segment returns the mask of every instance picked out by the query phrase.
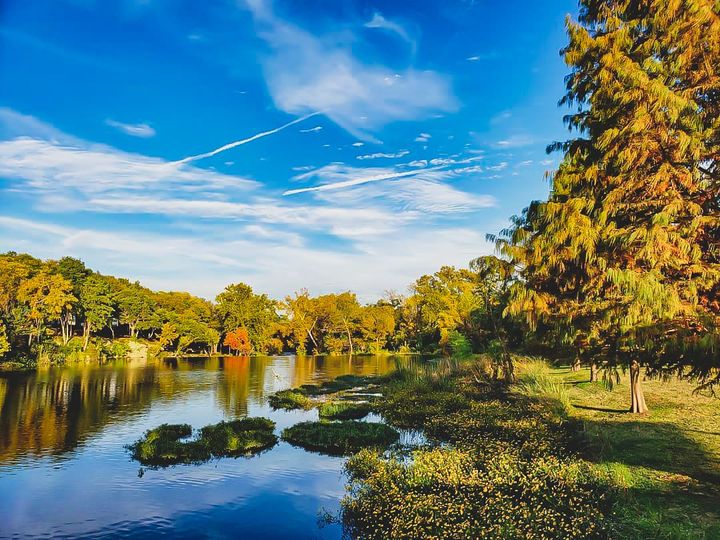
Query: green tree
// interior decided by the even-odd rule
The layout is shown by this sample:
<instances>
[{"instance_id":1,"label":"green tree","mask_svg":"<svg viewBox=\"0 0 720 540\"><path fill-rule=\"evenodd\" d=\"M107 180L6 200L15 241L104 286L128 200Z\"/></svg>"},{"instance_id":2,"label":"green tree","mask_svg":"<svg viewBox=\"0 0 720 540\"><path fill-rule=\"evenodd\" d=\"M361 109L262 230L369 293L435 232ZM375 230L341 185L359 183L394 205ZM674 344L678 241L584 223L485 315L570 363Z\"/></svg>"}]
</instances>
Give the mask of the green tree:
<instances>
[{"instance_id":1,"label":"green tree","mask_svg":"<svg viewBox=\"0 0 720 540\"><path fill-rule=\"evenodd\" d=\"M242 283L228 285L216 298L216 308L225 333L229 332L241 327L247 330L253 351L264 353L275 330L275 324L278 320L277 303L264 294L259 295L254 293L251 287Z\"/></svg>"},{"instance_id":2,"label":"green tree","mask_svg":"<svg viewBox=\"0 0 720 540\"><path fill-rule=\"evenodd\" d=\"M718 285L720 270L718 255L720 123L718 119L720 87L720 28L717 3L710 0L650 1L607 1L582 0L579 23L568 21L569 44L563 52L571 69L564 101L579 109L567 118L578 137L552 147L566 152L562 163L553 180L549 201L532 205L509 234L503 247L523 268L523 283L516 288L510 311L527 314L529 320L552 319L561 327L578 329L571 340L588 351L593 360L609 366L628 365L631 378L631 412L643 413L647 410L640 382L640 365L646 363L650 374L668 370L704 377L717 369Z\"/></svg>"},{"instance_id":3,"label":"green tree","mask_svg":"<svg viewBox=\"0 0 720 540\"><path fill-rule=\"evenodd\" d=\"M7 353L11 350L10 344L8 340L6 328L5 324L0 320L0 358L4 357L6 353Z\"/></svg>"},{"instance_id":4,"label":"green tree","mask_svg":"<svg viewBox=\"0 0 720 540\"><path fill-rule=\"evenodd\" d=\"M92 331L101 329L110 324L113 315L115 311L115 302L112 289L107 281L101 275L93 274L85 279L80 289L79 303L84 315L83 342L83 351L87 348Z\"/></svg>"},{"instance_id":5,"label":"green tree","mask_svg":"<svg viewBox=\"0 0 720 540\"><path fill-rule=\"evenodd\" d=\"M156 305L150 291L136 283L127 286L118 293L116 297L118 305L120 317L120 323L128 325L131 338L136 338L139 331L148 330L151 326Z\"/></svg>"},{"instance_id":6,"label":"green tree","mask_svg":"<svg viewBox=\"0 0 720 540\"><path fill-rule=\"evenodd\" d=\"M76 299L72 294L72 284L62 276L42 271L36 275L22 283L18 291L18 300L26 304L28 308L27 316L33 325L28 336L28 345L32 344L34 336L40 342L46 330L48 322L55 320L60 323L62 317L72 306ZM63 335L63 340L66 344L68 337Z\"/></svg>"},{"instance_id":7,"label":"green tree","mask_svg":"<svg viewBox=\"0 0 720 540\"><path fill-rule=\"evenodd\" d=\"M388 340L395 330L396 325L395 314L395 310L392 305L381 303L376 304L363 307L360 314L359 325L360 330L364 337L371 345L371 351L377 353L385 348Z\"/></svg>"}]
</instances>

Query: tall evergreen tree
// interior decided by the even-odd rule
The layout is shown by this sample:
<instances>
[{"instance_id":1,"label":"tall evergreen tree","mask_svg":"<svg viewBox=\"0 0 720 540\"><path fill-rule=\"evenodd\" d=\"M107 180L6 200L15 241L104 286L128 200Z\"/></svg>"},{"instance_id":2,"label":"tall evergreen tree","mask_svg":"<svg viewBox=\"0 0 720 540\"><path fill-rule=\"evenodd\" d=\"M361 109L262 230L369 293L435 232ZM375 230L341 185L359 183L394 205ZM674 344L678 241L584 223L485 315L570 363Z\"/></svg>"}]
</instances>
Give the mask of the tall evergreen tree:
<instances>
[{"instance_id":1,"label":"tall evergreen tree","mask_svg":"<svg viewBox=\"0 0 720 540\"><path fill-rule=\"evenodd\" d=\"M564 161L554 176L549 201L532 205L501 243L506 251L524 266L525 285L517 288L510 311L526 313L531 321L541 317L575 329L575 344L590 350L592 359L609 364L628 363L631 377L631 411L641 413L647 410L640 385L640 363L646 363L651 373L671 369L718 383L718 284L720 280L719 236L720 154L720 4L712 0L582 0L579 22L568 21L569 44L563 52L570 69L564 102L578 109L566 119L578 137L551 147L565 151Z\"/></svg>"}]
</instances>

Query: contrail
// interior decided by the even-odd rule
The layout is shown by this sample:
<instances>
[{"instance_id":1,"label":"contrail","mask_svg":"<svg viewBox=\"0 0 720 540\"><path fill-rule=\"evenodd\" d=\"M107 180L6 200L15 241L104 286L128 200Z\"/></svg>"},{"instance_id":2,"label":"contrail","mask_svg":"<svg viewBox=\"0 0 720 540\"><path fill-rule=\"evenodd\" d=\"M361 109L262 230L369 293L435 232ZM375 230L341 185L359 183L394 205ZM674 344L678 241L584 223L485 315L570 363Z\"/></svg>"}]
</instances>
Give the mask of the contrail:
<instances>
[{"instance_id":1,"label":"contrail","mask_svg":"<svg viewBox=\"0 0 720 540\"><path fill-rule=\"evenodd\" d=\"M309 192L332 190L374 182L417 175L431 171L438 170L447 167L435 167L433 168L428 168L402 172L382 174L357 178L333 183L323 184L317 186L288 190L281 195L286 196Z\"/></svg>"},{"instance_id":2,"label":"contrail","mask_svg":"<svg viewBox=\"0 0 720 540\"><path fill-rule=\"evenodd\" d=\"M395 179L423 174L430 172L450 169L452 171L451 167L476 161L483 159L480 157L474 157L432 167L400 172L394 172L369 176L359 177L333 183L321 184L317 186L287 190L281 195L286 196L309 192L323 191L339 189L350 187L373 182Z\"/></svg>"},{"instance_id":3,"label":"contrail","mask_svg":"<svg viewBox=\"0 0 720 540\"><path fill-rule=\"evenodd\" d=\"M209 152L187 157L171 163L175 165L179 165L198 160L214 156L220 153L256 140L276 133L296 124L306 120L321 113L323 111L317 111L291 121L279 127L266 131L258 133L250 137L227 144Z\"/></svg>"}]
</instances>

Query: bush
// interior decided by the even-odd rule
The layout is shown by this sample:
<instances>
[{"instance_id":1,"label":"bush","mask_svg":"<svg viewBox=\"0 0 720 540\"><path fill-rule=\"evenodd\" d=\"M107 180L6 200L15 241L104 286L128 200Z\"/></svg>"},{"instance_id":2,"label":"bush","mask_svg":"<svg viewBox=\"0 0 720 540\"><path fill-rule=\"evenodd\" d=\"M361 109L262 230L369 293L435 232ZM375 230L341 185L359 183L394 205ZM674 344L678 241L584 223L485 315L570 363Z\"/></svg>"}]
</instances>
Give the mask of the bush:
<instances>
[{"instance_id":1,"label":"bush","mask_svg":"<svg viewBox=\"0 0 720 540\"><path fill-rule=\"evenodd\" d=\"M376 452L362 451L348 461L346 468L350 481L349 495L343 500L343 521L349 536L369 539L408 538L596 538L605 536L603 514L609 504L604 485L587 464L565 462L553 457L529 461L504 452L491 455L478 464L473 453L457 449L438 449L417 451L411 464L384 459Z\"/></svg>"},{"instance_id":2,"label":"bush","mask_svg":"<svg viewBox=\"0 0 720 540\"><path fill-rule=\"evenodd\" d=\"M470 341L462 334L456 330L449 332L448 341L451 352L454 357L461 358L468 358L472 353L472 347Z\"/></svg>"},{"instance_id":3,"label":"bush","mask_svg":"<svg viewBox=\"0 0 720 540\"><path fill-rule=\"evenodd\" d=\"M319 417L323 419L342 420L358 420L363 418L371 412L371 406L367 403L341 402L327 402L322 404L318 407Z\"/></svg>"},{"instance_id":4,"label":"bush","mask_svg":"<svg viewBox=\"0 0 720 540\"><path fill-rule=\"evenodd\" d=\"M384 448L397 441L399 437L398 431L384 424L353 421L343 421L334 423L318 422L303 422L285 429L282 434L282 439L292 444L303 448L333 455L348 455L366 447Z\"/></svg>"},{"instance_id":5,"label":"bush","mask_svg":"<svg viewBox=\"0 0 720 540\"><path fill-rule=\"evenodd\" d=\"M252 455L273 446L278 442L274 433L275 423L265 418L246 418L239 420L202 427L198 440L182 441L192 435L192 427L187 424L164 424L154 429L147 431L143 437L128 447L134 459L144 465L161 467L177 464L201 463L215 457L236 457L242 455Z\"/></svg>"}]
</instances>

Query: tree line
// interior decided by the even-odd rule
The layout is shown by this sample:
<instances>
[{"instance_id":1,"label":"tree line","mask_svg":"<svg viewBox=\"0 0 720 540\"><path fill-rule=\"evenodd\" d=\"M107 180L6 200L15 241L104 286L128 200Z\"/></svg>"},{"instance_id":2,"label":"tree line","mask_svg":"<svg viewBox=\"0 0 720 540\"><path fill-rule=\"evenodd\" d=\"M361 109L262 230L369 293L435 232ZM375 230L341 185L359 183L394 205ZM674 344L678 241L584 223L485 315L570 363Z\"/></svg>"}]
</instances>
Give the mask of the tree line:
<instances>
[{"instance_id":1,"label":"tree line","mask_svg":"<svg viewBox=\"0 0 720 540\"><path fill-rule=\"evenodd\" d=\"M10 252L0 255L0 351L5 359L35 359L49 350L57 350L59 355L74 351L86 351L88 347L121 337L149 340L160 350L181 354L199 353L274 354L285 352L300 354L345 354L395 352L466 353L495 346L498 325L520 340L519 328L512 328L501 314L513 276L507 263L493 257L478 258L466 269L444 267L434 274L420 277L404 296L390 291L379 302L363 305L351 291L313 296L305 289L279 300L257 293L246 283L229 284L212 302L184 292L153 291L136 282L101 274L90 269L81 261L72 257L43 261L26 254Z\"/></svg>"}]
</instances>

